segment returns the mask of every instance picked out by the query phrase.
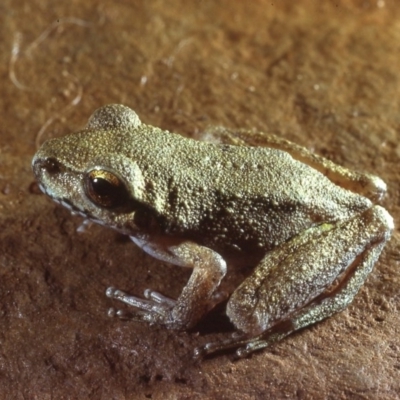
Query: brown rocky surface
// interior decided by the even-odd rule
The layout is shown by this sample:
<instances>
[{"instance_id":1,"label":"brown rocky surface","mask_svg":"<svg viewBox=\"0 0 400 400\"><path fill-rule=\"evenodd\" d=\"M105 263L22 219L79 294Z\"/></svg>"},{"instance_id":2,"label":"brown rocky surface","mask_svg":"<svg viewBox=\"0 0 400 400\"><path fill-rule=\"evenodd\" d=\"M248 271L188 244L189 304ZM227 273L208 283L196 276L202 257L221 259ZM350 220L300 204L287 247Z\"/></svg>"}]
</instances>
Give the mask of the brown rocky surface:
<instances>
[{"instance_id":1,"label":"brown rocky surface","mask_svg":"<svg viewBox=\"0 0 400 400\"><path fill-rule=\"evenodd\" d=\"M0 91L0 398L9 399L341 399L400 399L400 239L398 226L400 206L399 174L400 146L400 5L396 0L312 1L162 1L96 0L57 2L46 0L3 0L0 6ZM251 128L274 132L348 167L377 174L388 183L388 194L382 203L395 218L396 229L374 270L349 309L244 360L235 360L228 353L196 363L191 358L192 348L213 338L226 328L218 314L191 333L178 333L146 325L107 318L106 310L113 304L103 293L110 284L138 294L148 286L175 297L188 278L188 272L152 259L119 234L97 226L80 235L76 230L82 221L37 192L30 167L36 141L68 133L82 127L93 110L106 103L122 103L134 108L145 122L188 135L195 135L209 125Z\"/></svg>"}]
</instances>

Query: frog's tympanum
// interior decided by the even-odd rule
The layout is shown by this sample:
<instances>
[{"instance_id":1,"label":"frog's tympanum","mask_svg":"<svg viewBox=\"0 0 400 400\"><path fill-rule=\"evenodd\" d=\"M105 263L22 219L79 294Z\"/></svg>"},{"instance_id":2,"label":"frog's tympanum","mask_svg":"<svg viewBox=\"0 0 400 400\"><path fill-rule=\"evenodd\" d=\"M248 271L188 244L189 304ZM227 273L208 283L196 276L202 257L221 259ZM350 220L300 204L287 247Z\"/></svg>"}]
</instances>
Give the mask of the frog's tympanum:
<instances>
[{"instance_id":1,"label":"frog's tympanum","mask_svg":"<svg viewBox=\"0 0 400 400\"><path fill-rule=\"evenodd\" d=\"M33 169L42 190L55 201L88 219L126 234L143 250L157 259L193 270L190 279L176 301L149 289L145 291L143 298L131 296L112 287L106 290L108 296L133 306L130 318L160 324L172 329L190 329L213 307L227 297L219 287L226 274L238 267L253 266L253 271L230 295L225 312L238 331L222 342L209 343L194 352L198 357L224 348L237 347L237 355L242 356L282 338L292 332L321 320L343 309L351 302L372 269L393 229L393 219L385 209L375 204L386 191L386 184L376 176L350 171L283 139L263 133L214 129L211 135L221 137L222 143L211 143L191 139L142 123L135 112L123 105L109 105L96 110L83 131L46 141L33 158ZM246 140L257 142L258 146L247 146ZM123 319L127 314L120 310L115 314Z\"/></svg>"}]
</instances>

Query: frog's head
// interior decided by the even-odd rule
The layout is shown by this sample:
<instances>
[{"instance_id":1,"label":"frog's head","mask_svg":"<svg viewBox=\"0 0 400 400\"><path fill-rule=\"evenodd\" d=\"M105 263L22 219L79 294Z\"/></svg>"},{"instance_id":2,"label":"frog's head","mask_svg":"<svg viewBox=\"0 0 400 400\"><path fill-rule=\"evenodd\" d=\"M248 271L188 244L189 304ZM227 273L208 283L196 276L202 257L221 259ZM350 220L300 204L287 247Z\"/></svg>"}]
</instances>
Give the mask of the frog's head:
<instances>
[{"instance_id":1,"label":"frog's head","mask_svg":"<svg viewBox=\"0 0 400 400\"><path fill-rule=\"evenodd\" d=\"M120 105L108 105L97 110L91 117L86 128L82 131L61 138L57 138L46 141L34 156L32 163L34 173L41 189L55 201L77 213L96 222L110 226L127 233L131 233L136 229L134 221L134 214L143 196L144 184L141 172L137 164L121 150L121 136L133 131L141 125L140 121L136 113L127 107Z\"/></svg>"}]
</instances>

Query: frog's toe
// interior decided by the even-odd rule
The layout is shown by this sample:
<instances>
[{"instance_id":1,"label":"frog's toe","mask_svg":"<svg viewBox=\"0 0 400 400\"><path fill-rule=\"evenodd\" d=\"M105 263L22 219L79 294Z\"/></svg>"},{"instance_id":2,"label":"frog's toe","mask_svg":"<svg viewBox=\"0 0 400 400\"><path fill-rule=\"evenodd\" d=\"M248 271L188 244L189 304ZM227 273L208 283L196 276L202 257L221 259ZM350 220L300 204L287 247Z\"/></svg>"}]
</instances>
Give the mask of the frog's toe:
<instances>
[{"instance_id":1,"label":"frog's toe","mask_svg":"<svg viewBox=\"0 0 400 400\"><path fill-rule=\"evenodd\" d=\"M287 332L285 333L276 333L266 337L267 338L263 338L262 335L247 341L248 342L236 349L236 356L239 358L244 358L248 356L252 353L259 350L266 348L272 344L281 340L291 333Z\"/></svg>"},{"instance_id":2,"label":"frog's toe","mask_svg":"<svg viewBox=\"0 0 400 400\"><path fill-rule=\"evenodd\" d=\"M145 299L129 295L121 290L110 287L106 290L107 297L118 300L135 308L126 311L121 309L117 310L113 308L109 309L108 314L111 317L117 317L120 319L147 322L151 324L159 324L174 327L176 324L171 314L172 311L176 303L176 301L149 289L146 289L144 293Z\"/></svg>"},{"instance_id":3,"label":"frog's toe","mask_svg":"<svg viewBox=\"0 0 400 400\"><path fill-rule=\"evenodd\" d=\"M132 296L118 289L112 288L114 287L109 287L106 291L107 297L118 300L124 303L134 307L144 312L163 315L171 308L170 304L164 301L160 301L164 296L160 295L156 292L155 292L158 296L156 302L152 296L156 297L156 295L151 294L150 300L139 298L135 296ZM171 302L172 300L167 299Z\"/></svg>"},{"instance_id":4,"label":"frog's toe","mask_svg":"<svg viewBox=\"0 0 400 400\"><path fill-rule=\"evenodd\" d=\"M194 349L194 358L198 359L217 352L224 351L229 349L236 348L242 345L246 345L250 339L245 333L241 332L233 332L229 337L222 340L218 340L213 342L209 342L202 346L200 346Z\"/></svg>"},{"instance_id":5,"label":"frog's toe","mask_svg":"<svg viewBox=\"0 0 400 400\"><path fill-rule=\"evenodd\" d=\"M281 332L273 333L268 335L262 334L258 336L252 337L243 332L238 331L234 332L229 338L218 341L206 343L205 345L195 348L194 353L194 358L198 359L214 353L236 348L235 355L239 358L245 358L255 351L260 350L272 344L281 340L291 332Z\"/></svg>"},{"instance_id":6,"label":"frog's toe","mask_svg":"<svg viewBox=\"0 0 400 400\"><path fill-rule=\"evenodd\" d=\"M108 287L106 290L106 296L110 298L114 298L115 297L115 293L117 290L116 288L112 287Z\"/></svg>"},{"instance_id":7,"label":"frog's toe","mask_svg":"<svg viewBox=\"0 0 400 400\"><path fill-rule=\"evenodd\" d=\"M132 319L132 313L128 313L127 311L120 309L116 309L112 307L108 310L107 314L110 318L114 318L116 317L120 319ZM139 311L136 312L139 313Z\"/></svg>"},{"instance_id":8,"label":"frog's toe","mask_svg":"<svg viewBox=\"0 0 400 400\"><path fill-rule=\"evenodd\" d=\"M112 307L108 309L107 314L108 317L113 318L117 316L118 312L119 311Z\"/></svg>"},{"instance_id":9,"label":"frog's toe","mask_svg":"<svg viewBox=\"0 0 400 400\"><path fill-rule=\"evenodd\" d=\"M116 309L112 307L108 309L107 315L108 317L113 318L118 317L116 318L125 319L129 319L129 317L127 313L123 310L119 309Z\"/></svg>"},{"instance_id":10,"label":"frog's toe","mask_svg":"<svg viewBox=\"0 0 400 400\"><path fill-rule=\"evenodd\" d=\"M151 289L146 289L144 292L144 296L145 298L153 301L158 304L163 304L169 307L170 308L174 307L176 304L176 300L170 298L163 295L158 292L154 291Z\"/></svg>"},{"instance_id":11,"label":"frog's toe","mask_svg":"<svg viewBox=\"0 0 400 400\"><path fill-rule=\"evenodd\" d=\"M138 310L132 311L134 312L129 312L125 310L120 309L110 308L107 313L107 315L111 318L118 318L122 320L132 320L137 321L152 322L151 314L147 312Z\"/></svg>"}]
</instances>

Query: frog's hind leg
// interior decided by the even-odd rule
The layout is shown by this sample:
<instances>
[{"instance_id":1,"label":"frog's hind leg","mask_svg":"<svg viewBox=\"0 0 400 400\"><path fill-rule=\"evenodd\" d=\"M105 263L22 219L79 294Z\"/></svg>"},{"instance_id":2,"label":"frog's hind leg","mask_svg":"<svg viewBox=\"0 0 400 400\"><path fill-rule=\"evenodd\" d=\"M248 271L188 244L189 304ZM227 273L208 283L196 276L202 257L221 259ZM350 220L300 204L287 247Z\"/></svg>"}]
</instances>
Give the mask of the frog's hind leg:
<instances>
[{"instance_id":1,"label":"frog's hind leg","mask_svg":"<svg viewBox=\"0 0 400 400\"><path fill-rule=\"evenodd\" d=\"M196 349L196 356L204 355L228 348L239 347L236 353L239 357L243 357L254 351L268 346L293 332L324 319L344 309L349 305L371 271L393 229L392 217L381 206L376 206L348 221L322 229L314 228L293 239L280 248L270 253L261 263L254 272L234 293L229 301L227 313L235 325L243 334L236 334L223 342L208 343L202 348ZM326 279L330 275L337 278Z\"/></svg>"},{"instance_id":2,"label":"frog's hind leg","mask_svg":"<svg viewBox=\"0 0 400 400\"><path fill-rule=\"evenodd\" d=\"M279 332L267 335L261 335L245 342L243 347L239 347L235 353L240 357L246 357L251 353L269 346L296 331L327 318L334 314L343 310L351 303L367 277L371 271L376 260L379 256L385 243L383 243L377 247L367 250L363 257L355 272L333 296L321 299L319 303L313 303L290 318L289 325L285 324L287 329L283 332Z\"/></svg>"},{"instance_id":3,"label":"frog's hind leg","mask_svg":"<svg viewBox=\"0 0 400 400\"><path fill-rule=\"evenodd\" d=\"M220 127L209 127L206 131L202 133L200 140L218 143L229 144L241 146L254 146L267 147L282 150L288 153L295 159L316 169L334 183L353 192L364 196L375 202L381 199L386 192L387 187L384 181L380 178L371 174L358 172L342 167L327 159L311 152L307 149L290 141L276 135L255 130L231 129Z\"/></svg>"}]
</instances>

